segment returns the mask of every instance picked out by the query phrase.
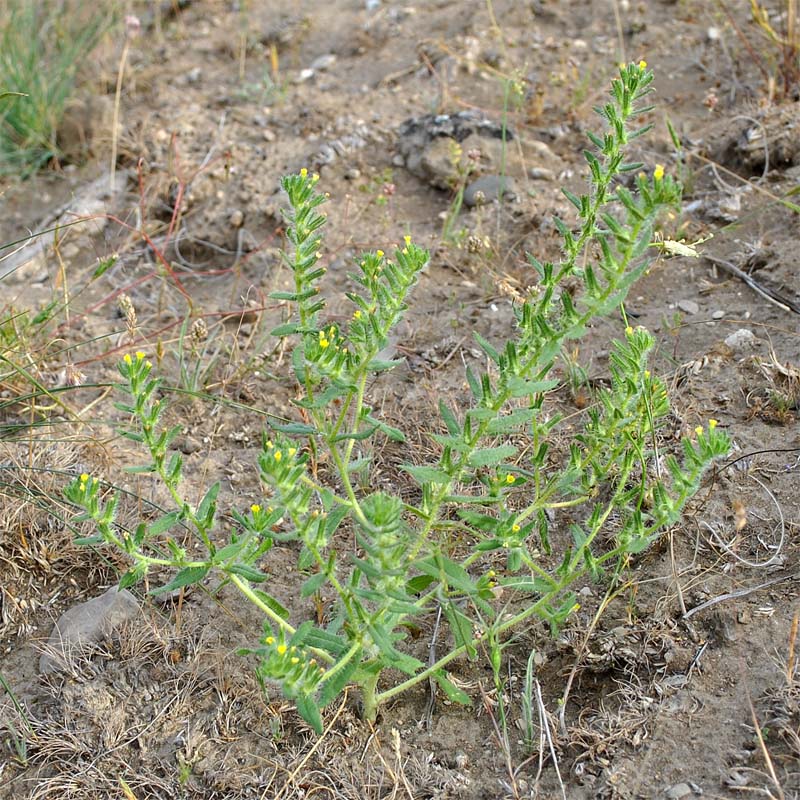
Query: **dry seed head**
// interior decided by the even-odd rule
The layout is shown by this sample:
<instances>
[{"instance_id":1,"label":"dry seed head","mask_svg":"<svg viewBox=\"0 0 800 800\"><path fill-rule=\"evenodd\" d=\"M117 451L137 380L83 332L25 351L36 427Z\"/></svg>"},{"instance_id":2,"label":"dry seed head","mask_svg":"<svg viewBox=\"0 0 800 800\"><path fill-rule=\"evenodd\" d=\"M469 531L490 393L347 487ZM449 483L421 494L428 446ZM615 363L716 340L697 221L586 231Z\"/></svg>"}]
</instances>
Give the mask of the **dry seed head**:
<instances>
[{"instance_id":1,"label":"dry seed head","mask_svg":"<svg viewBox=\"0 0 800 800\"><path fill-rule=\"evenodd\" d=\"M204 318L198 318L193 323L191 329L191 335L192 345L195 346L205 341L208 337L208 328Z\"/></svg>"},{"instance_id":2,"label":"dry seed head","mask_svg":"<svg viewBox=\"0 0 800 800\"><path fill-rule=\"evenodd\" d=\"M137 318L135 308L130 298L126 293L123 293L118 296L117 303L118 308L125 318L127 327L129 334L133 334L137 326Z\"/></svg>"}]
</instances>

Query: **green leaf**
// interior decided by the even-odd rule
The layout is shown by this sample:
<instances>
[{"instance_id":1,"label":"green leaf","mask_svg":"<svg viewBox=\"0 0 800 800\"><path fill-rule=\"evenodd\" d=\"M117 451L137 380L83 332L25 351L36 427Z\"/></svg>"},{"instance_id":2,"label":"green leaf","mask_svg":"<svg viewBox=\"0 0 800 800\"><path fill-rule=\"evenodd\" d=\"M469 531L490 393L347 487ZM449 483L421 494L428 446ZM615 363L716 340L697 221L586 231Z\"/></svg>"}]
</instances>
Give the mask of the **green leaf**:
<instances>
[{"instance_id":1,"label":"green leaf","mask_svg":"<svg viewBox=\"0 0 800 800\"><path fill-rule=\"evenodd\" d=\"M214 563L218 565L222 564L227 560L235 557L240 552L247 542L247 539L239 539L238 541L230 543L217 551L214 555Z\"/></svg>"},{"instance_id":2,"label":"green leaf","mask_svg":"<svg viewBox=\"0 0 800 800\"><path fill-rule=\"evenodd\" d=\"M156 467L153 463L149 465L145 465L130 467L123 467L124 471L131 474L150 474L156 472Z\"/></svg>"},{"instance_id":3,"label":"green leaf","mask_svg":"<svg viewBox=\"0 0 800 800\"><path fill-rule=\"evenodd\" d=\"M542 393L555 388L558 384L558 380L548 380L530 381L517 377L512 376L508 378L508 387L512 397L523 397L538 393Z\"/></svg>"},{"instance_id":4,"label":"green leaf","mask_svg":"<svg viewBox=\"0 0 800 800\"><path fill-rule=\"evenodd\" d=\"M295 702L297 710L300 715L314 730L320 736L323 732L323 728L320 709L314 698L308 695L303 694L296 697Z\"/></svg>"},{"instance_id":5,"label":"green leaf","mask_svg":"<svg viewBox=\"0 0 800 800\"><path fill-rule=\"evenodd\" d=\"M536 413L536 409L527 408L525 409L517 409L506 415L498 416L490 422L487 431L488 435L506 434L515 431L521 426L531 421Z\"/></svg>"},{"instance_id":6,"label":"green leaf","mask_svg":"<svg viewBox=\"0 0 800 800\"><path fill-rule=\"evenodd\" d=\"M116 264L118 260L118 255L113 255L105 259L100 260L91 277L92 281L102 276L105 272Z\"/></svg>"},{"instance_id":7,"label":"green leaf","mask_svg":"<svg viewBox=\"0 0 800 800\"><path fill-rule=\"evenodd\" d=\"M466 372L466 378L471 391L473 395L476 399L480 399L483 395L480 382L470 367L467 367Z\"/></svg>"},{"instance_id":8,"label":"green leaf","mask_svg":"<svg viewBox=\"0 0 800 800\"><path fill-rule=\"evenodd\" d=\"M73 540L73 544L86 546L100 544L104 541L102 536L98 535L90 535L92 536L78 537ZM90 517L82 515L84 520ZM77 517L74 521L78 521Z\"/></svg>"},{"instance_id":9,"label":"green leaf","mask_svg":"<svg viewBox=\"0 0 800 800\"><path fill-rule=\"evenodd\" d=\"M465 441L461 438L456 436L437 434L430 434L431 438L443 447L445 447L456 452L468 452L472 449L472 445Z\"/></svg>"},{"instance_id":10,"label":"green leaf","mask_svg":"<svg viewBox=\"0 0 800 800\"><path fill-rule=\"evenodd\" d=\"M468 458L468 464L473 467L480 467L494 465L498 464L515 456L518 449L511 445L503 445L494 447L475 450Z\"/></svg>"},{"instance_id":11,"label":"green leaf","mask_svg":"<svg viewBox=\"0 0 800 800\"><path fill-rule=\"evenodd\" d=\"M412 675L419 669L424 666L422 662L411 656L399 652L393 645L390 636L382 626L373 624L368 622L366 625L368 632L386 660L388 665L406 673Z\"/></svg>"},{"instance_id":12,"label":"green leaf","mask_svg":"<svg viewBox=\"0 0 800 800\"><path fill-rule=\"evenodd\" d=\"M284 620L288 620L290 615L289 610L284 607L277 599L260 589L255 588L251 590L256 596Z\"/></svg>"},{"instance_id":13,"label":"green leaf","mask_svg":"<svg viewBox=\"0 0 800 800\"><path fill-rule=\"evenodd\" d=\"M408 465L400 465L400 469L410 474L418 483L431 483L446 484L452 479L444 472L431 467Z\"/></svg>"},{"instance_id":14,"label":"green leaf","mask_svg":"<svg viewBox=\"0 0 800 800\"><path fill-rule=\"evenodd\" d=\"M341 434L334 437L332 441L336 442L348 440L366 440L374 433L377 428L376 424L357 432Z\"/></svg>"},{"instance_id":15,"label":"green leaf","mask_svg":"<svg viewBox=\"0 0 800 800\"><path fill-rule=\"evenodd\" d=\"M449 700L456 702L463 705L471 706L471 698L462 690L456 686L446 676L445 671L442 669L434 672L433 675L437 683L444 692Z\"/></svg>"},{"instance_id":16,"label":"green leaf","mask_svg":"<svg viewBox=\"0 0 800 800\"><path fill-rule=\"evenodd\" d=\"M380 420L376 419L370 415L365 416L366 421L373 425L393 441L401 442L405 442L405 436L399 429L395 428Z\"/></svg>"},{"instance_id":17,"label":"green leaf","mask_svg":"<svg viewBox=\"0 0 800 800\"><path fill-rule=\"evenodd\" d=\"M453 634L456 647L463 646L470 660L474 660L477 656L477 651L472 641L473 637L473 629L471 620L462 613L454 603L447 601L442 606Z\"/></svg>"},{"instance_id":18,"label":"green leaf","mask_svg":"<svg viewBox=\"0 0 800 800\"><path fill-rule=\"evenodd\" d=\"M147 571L147 567L146 564L138 564L127 571L121 578L119 582L118 589L120 591L138 583L143 578Z\"/></svg>"},{"instance_id":19,"label":"green leaf","mask_svg":"<svg viewBox=\"0 0 800 800\"><path fill-rule=\"evenodd\" d=\"M171 528L177 523L181 516L181 512L177 511L172 511L158 519L147 528L147 536L157 536L165 532Z\"/></svg>"},{"instance_id":20,"label":"green leaf","mask_svg":"<svg viewBox=\"0 0 800 800\"><path fill-rule=\"evenodd\" d=\"M484 351L495 364L499 363L500 359L500 356L497 350L482 336L476 331L474 335L475 340Z\"/></svg>"},{"instance_id":21,"label":"green leaf","mask_svg":"<svg viewBox=\"0 0 800 800\"><path fill-rule=\"evenodd\" d=\"M319 698L320 707L325 707L341 693L359 667L361 654L360 648L351 658L349 662L343 667L329 680L324 682Z\"/></svg>"},{"instance_id":22,"label":"green leaf","mask_svg":"<svg viewBox=\"0 0 800 800\"><path fill-rule=\"evenodd\" d=\"M216 501L220 488L221 482L217 481L209 488L200 503L197 509L196 514L197 519L204 525L208 527L212 524L214 516L216 512Z\"/></svg>"},{"instance_id":23,"label":"green leaf","mask_svg":"<svg viewBox=\"0 0 800 800\"><path fill-rule=\"evenodd\" d=\"M455 416L441 398L439 401L439 408L440 414L447 428L449 434L453 437L459 436L461 432L460 426Z\"/></svg>"},{"instance_id":24,"label":"green leaf","mask_svg":"<svg viewBox=\"0 0 800 800\"><path fill-rule=\"evenodd\" d=\"M250 565L241 563L239 564L232 564L226 567L225 571L242 577L249 581L257 583L266 581L269 577L264 572Z\"/></svg>"},{"instance_id":25,"label":"green leaf","mask_svg":"<svg viewBox=\"0 0 800 800\"><path fill-rule=\"evenodd\" d=\"M420 570L440 580L444 579L448 585L470 595L475 593L476 587L469 575L462 566L443 556L439 555L420 561L418 565Z\"/></svg>"},{"instance_id":26,"label":"green leaf","mask_svg":"<svg viewBox=\"0 0 800 800\"><path fill-rule=\"evenodd\" d=\"M347 642L342 638L328 631L322 630L318 628L314 628L305 636L305 646L312 647L323 650L328 653L337 658L347 651L348 647Z\"/></svg>"},{"instance_id":27,"label":"green leaf","mask_svg":"<svg viewBox=\"0 0 800 800\"><path fill-rule=\"evenodd\" d=\"M285 323L273 328L270 332L270 336L281 337L297 333L301 328L300 324L296 323Z\"/></svg>"},{"instance_id":28,"label":"green leaf","mask_svg":"<svg viewBox=\"0 0 800 800\"><path fill-rule=\"evenodd\" d=\"M268 419L269 426L274 430L281 433L292 435L315 435L319 432L315 427L304 423L294 422L282 424Z\"/></svg>"},{"instance_id":29,"label":"green leaf","mask_svg":"<svg viewBox=\"0 0 800 800\"><path fill-rule=\"evenodd\" d=\"M367 369L371 372L379 372L391 370L395 367L404 363L404 359L392 360L384 360L374 359L367 364Z\"/></svg>"},{"instance_id":30,"label":"green leaf","mask_svg":"<svg viewBox=\"0 0 800 800\"><path fill-rule=\"evenodd\" d=\"M406 586L406 592L410 595L418 594L425 590L430 584L434 582L435 577L427 574L415 576L407 581Z\"/></svg>"},{"instance_id":31,"label":"green leaf","mask_svg":"<svg viewBox=\"0 0 800 800\"><path fill-rule=\"evenodd\" d=\"M201 581L209 571L210 565L192 566L181 569L169 583L161 587L154 589L149 592L150 596L155 596L170 592Z\"/></svg>"},{"instance_id":32,"label":"green leaf","mask_svg":"<svg viewBox=\"0 0 800 800\"><path fill-rule=\"evenodd\" d=\"M301 597L307 597L313 595L325 582L328 576L323 572L318 572L306 580L301 587Z\"/></svg>"}]
</instances>

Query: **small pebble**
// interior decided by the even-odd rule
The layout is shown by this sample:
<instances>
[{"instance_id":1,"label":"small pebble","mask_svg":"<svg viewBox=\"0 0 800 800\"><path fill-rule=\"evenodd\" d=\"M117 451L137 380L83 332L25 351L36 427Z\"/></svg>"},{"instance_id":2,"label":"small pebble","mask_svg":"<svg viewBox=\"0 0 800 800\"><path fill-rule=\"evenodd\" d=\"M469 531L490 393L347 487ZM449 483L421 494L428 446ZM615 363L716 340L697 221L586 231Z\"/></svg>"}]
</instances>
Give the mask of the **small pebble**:
<instances>
[{"instance_id":1,"label":"small pebble","mask_svg":"<svg viewBox=\"0 0 800 800\"><path fill-rule=\"evenodd\" d=\"M337 58L335 54L329 53L320 56L313 61L310 66L311 70L318 71L325 71L335 64Z\"/></svg>"},{"instance_id":2,"label":"small pebble","mask_svg":"<svg viewBox=\"0 0 800 800\"><path fill-rule=\"evenodd\" d=\"M746 347L755 346L757 339L753 332L748 329L739 329L725 338L724 343L733 350L741 349Z\"/></svg>"},{"instance_id":3,"label":"small pebble","mask_svg":"<svg viewBox=\"0 0 800 800\"><path fill-rule=\"evenodd\" d=\"M244 215L242 211L237 209L230 214L229 221L231 227L236 228L241 228L243 224L244 220Z\"/></svg>"},{"instance_id":4,"label":"small pebble","mask_svg":"<svg viewBox=\"0 0 800 800\"><path fill-rule=\"evenodd\" d=\"M680 783L672 786L665 793L665 797L671 800L682 800L692 795L692 791L690 787L687 783Z\"/></svg>"},{"instance_id":5,"label":"small pebble","mask_svg":"<svg viewBox=\"0 0 800 800\"><path fill-rule=\"evenodd\" d=\"M265 128L262 134L263 138L268 142L272 142L276 140L276 135L270 128Z\"/></svg>"},{"instance_id":6,"label":"small pebble","mask_svg":"<svg viewBox=\"0 0 800 800\"><path fill-rule=\"evenodd\" d=\"M712 317L715 321L716 320L722 319L725 315L726 312L723 310L716 310L712 313Z\"/></svg>"},{"instance_id":7,"label":"small pebble","mask_svg":"<svg viewBox=\"0 0 800 800\"><path fill-rule=\"evenodd\" d=\"M680 300L677 305L680 310L687 314L693 315L698 313L700 309L698 304L694 301L690 300Z\"/></svg>"},{"instance_id":8,"label":"small pebble","mask_svg":"<svg viewBox=\"0 0 800 800\"><path fill-rule=\"evenodd\" d=\"M503 196L515 196L514 180L508 176L492 175L486 175L472 182L465 190L463 199L465 204L470 207L485 203L489 203Z\"/></svg>"},{"instance_id":9,"label":"small pebble","mask_svg":"<svg viewBox=\"0 0 800 800\"><path fill-rule=\"evenodd\" d=\"M531 179L536 180L548 181L550 182L554 181L556 177L554 172L549 169L541 167L533 167L529 172Z\"/></svg>"}]
</instances>

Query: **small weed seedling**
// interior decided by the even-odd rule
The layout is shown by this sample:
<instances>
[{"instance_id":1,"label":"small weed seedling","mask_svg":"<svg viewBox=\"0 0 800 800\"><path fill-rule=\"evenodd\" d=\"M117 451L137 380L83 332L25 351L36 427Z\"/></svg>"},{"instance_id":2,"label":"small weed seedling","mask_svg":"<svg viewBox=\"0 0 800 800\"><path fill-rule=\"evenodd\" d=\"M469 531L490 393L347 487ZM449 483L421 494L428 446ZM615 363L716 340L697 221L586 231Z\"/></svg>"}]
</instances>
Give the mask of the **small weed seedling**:
<instances>
[{"instance_id":1,"label":"small weed seedling","mask_svg":"<svg viewBox=\"0 0 800 800\"><path fill-rule=\"evenodd\" d=\"M462 409L440 403L443 430L428 434L439 447L438 461L420 464L412 451L401 468L419 485L414 502L369 487L370 464L358 444L378 434L403 443L403 434L376 416L367 401L367 383L398 363L379 359L430 256L408 238L390 255L379 250L358 257L349 299L353 310L347 323L321 323L324 302L319 291L324 196L316 191L317 177L303 170L282 180L291 207L286 216L294 289L271 295L292 307L291 318L272 332L295 341L291 364L300 390L301 421L272 425L257 464L267 496L262 503L232 511L234 531L222 542L215 483L196 506L181 491L182 456L169 448L180 429L161 425L166 402L157 395L160 382L144 352L127 355L119 366L125 400L117 405L132 420L121 432L146 450L148 461L130 471L153 475L171 495L174 507L160 518L124 532L114 523L118 497L104 494L101 479L83 473L66 488L66 496L97 529L81 542L110 545L127 553L133 564L119 585L131 586L157 567L178 569L171 581L153 592L168 592L203 580L213 571L227 579L264 614L265 630L259 646L243 651L257 657L259 678L278 683L315 730L322 731L321 710L352 683L360 687L366 719L374 720L380 704L432 677L451 700L468 703L470 698L448 678L447 665L463 655L474 660L482 648L497 653L507 633L539 617L556 631L577 606L571 587L585 576L599 579L648 547L665 527L676 523L712 461L728 450L728 439L713 420L684 442L681 459L656 452L656 435L670 408L664 383L647 369L654 339L645 329L627 327L612 349L610 387L601 391L561 461L549 451L549 441L560 419L544 411L546 394L559 384L552 371L566 345L587 335L590 322L619 308L633 283L644 273L658 211L679 201L680 186L660 168L650 177L623 159L626 145L650 126L634 127L654 78L644 63L622 66L608 102L598 110L607 125L602 135L589 134L597 153L585 154L592 179L587 195L566 194L580 217L576 231L558 219L564 253L559 263L530 262L538 275L538 287L517 304L515 336L498 347L475 334L491 366L483 373L466 370L472 403ZM299 593L306 599L323 589L337 599L328 625L303 622L268 593L267 555L275 543L299 543L299 569L308 576ZM406 633L440 608L451 629L451 648L432 664L425 664L403 647ZM552 522L565 507L570 510L569 545L554 553ZM198 559L168 535L178 524L193 529L203 554ZM324 452L335 476L325 482L310 467ZM617 180L620 174L637 173L632 191ZM405 675L405 680L380 683L386 670ZM530 443L524 456L513 443L523 437ZM468 549L456 556L453 532ZM568 279L579 287L574 293L560 290ZM342 543L354 535L358 548Z\"/></svg>"}]
</instances>

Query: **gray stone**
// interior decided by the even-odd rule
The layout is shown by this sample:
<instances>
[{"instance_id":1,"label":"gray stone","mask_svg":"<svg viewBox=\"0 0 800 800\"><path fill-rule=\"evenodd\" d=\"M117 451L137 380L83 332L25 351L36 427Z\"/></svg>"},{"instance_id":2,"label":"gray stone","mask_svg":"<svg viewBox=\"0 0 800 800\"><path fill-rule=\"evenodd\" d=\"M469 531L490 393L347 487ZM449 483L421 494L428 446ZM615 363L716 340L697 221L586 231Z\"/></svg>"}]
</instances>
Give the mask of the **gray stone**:
<instances>
[{"instance_id":1,"label":"gray stone","mask_svg":"<svg viewBox=\"0 0 800 800\"><path fill-rule=\"evenodd\" d=\"M465 190L463 199L465 204L470 207L494 201L503 197L511 197L515 196L514 180L510 176L492 175L486 175L470 183Z\"/></svg>"},{"instance_id":2,"label":"gray stone","mask_svg":"<svg viewBox=\"0 0 800 800\"><path fill-rule=\"evenodd\" d=\"M508 143L516 139L515 132L475 111L462 111L454 114L425 115L407 120L398 129L398 150L408 171L437 188L450 191L468 165L472 153L479 153L479 162L482 169L499 169L508 150Z\"/></svg>"},{"instance_id":3,"label":"gray stone","mask_svg":"<svg viewBox=\"0 0 800 800\"><path fill-rule=\"evenodd\" d=\"M49 638L46 651L40 657L39 671L44 674L65 670L71 653L77 652L87 645L97 642L110 634L125 622L135 617L139 611L139 604L133 595L127 590L118 591L117 586L112 586L104 594L70 608L58 620Z\"/></svg>"},{"instance_id":4,"label":"gray stone","mask_svg":"<svg viewBox=\"0 0 800 800\"><path fill-rule=\"evenodd\" d=\"M534 167L530 169L530 176L532 180L551 181L549 182L555 181L556 177L555 173L550 169L542 167Z\"/></svg>"},{"instance_id":5,"label":"gray stone","mask_svg":"<svg viewBox=\"0 0 800 800\"><path fill-rule=\"evenodd\" d=\"M315 71L325 71L334 65L337 59L336 54L328 53L318 57L311 63L310 68Z\"/></svg>"},{"instance_id":6,"label":"gray stone","mask_svg":"<svg viewBox=\"0 0 800 800\"><path fill-rule=\"evenodd\" d=\"M687 783L680 783L672 786L665 792L665 796L671 800L682 800L692 795L692 791L690 787Z\"/></svg>"},{"instance_id":7,"label":"gray stone","mask_svg":"<svg viewBox=\"0 0 800 800\"><path fill-rule=\"evenodd\" d=\"M742 349L746 347L750 347L756 345L757 339L753 332L748 329L738 329L725 338L724 343L729 347L734 350Z\"/></svg>"},{"instance_id":8,"label":"gray stone","mask_svg":"<svg viewBox=\"0 0 800 800\"><path fill-rule=\"evenodd\" d=\"M698 313L700 309L699 304L692 300L680 300L677 305L680 310L687 314L693 315Z\"/></svg>"}]
</instances>

